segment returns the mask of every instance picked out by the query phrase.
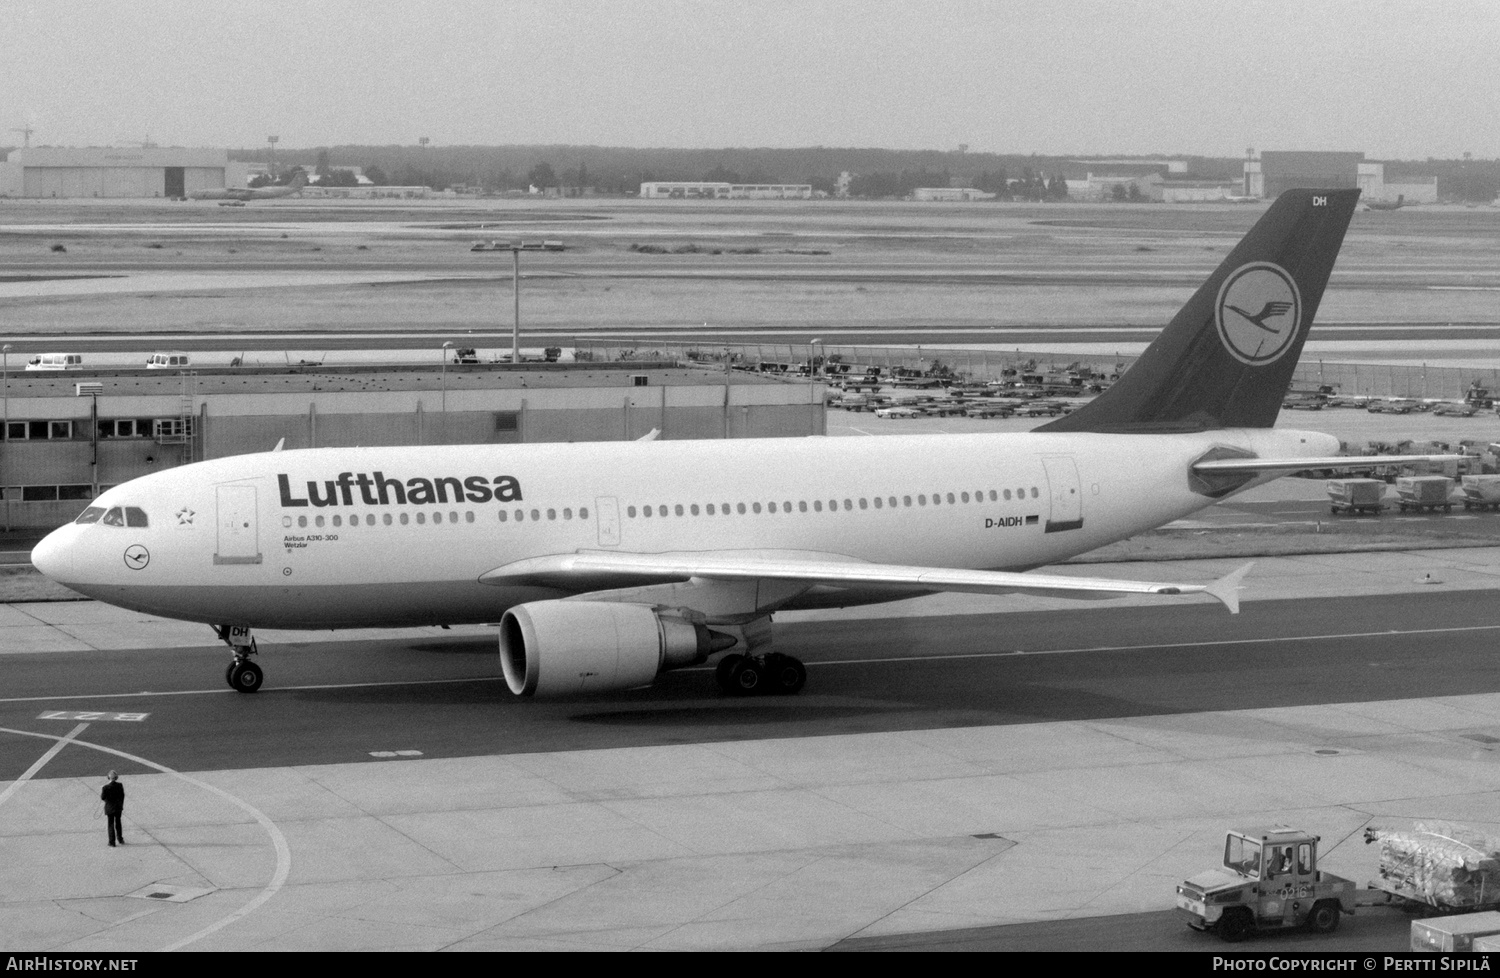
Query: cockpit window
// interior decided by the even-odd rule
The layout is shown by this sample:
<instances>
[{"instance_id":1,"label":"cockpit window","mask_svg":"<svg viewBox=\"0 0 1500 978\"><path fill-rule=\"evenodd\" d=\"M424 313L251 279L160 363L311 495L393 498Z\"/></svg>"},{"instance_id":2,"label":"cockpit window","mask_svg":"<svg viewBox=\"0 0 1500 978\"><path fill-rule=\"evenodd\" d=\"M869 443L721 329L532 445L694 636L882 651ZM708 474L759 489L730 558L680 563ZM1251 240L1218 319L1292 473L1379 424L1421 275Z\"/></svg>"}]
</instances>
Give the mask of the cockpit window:
<instances>
[{"instance_id":1,"label":"cockpit window","mask_svg":"<svg viewBox=\"0 0 1500 978\"><path fill-rule=\"evenodd\" d=\"M105 511L102 507L88 507L76 518L75 523L82 524L87 524L97 522Z\"/></svg>"},{"instance_id":2,"label":"cockpit window","mask_svg":"<svg viewBox=\"0 0 1500 978\"><path fill-rule=\"evenodd\" d=\"M125 526L124 514L120 507L114 507L107 512L100 521L103 525L118 526Z\"/></svg>"},{"instance_id":3,"label":"cockpit window","mask_svg":"<svg viewBox=\"0 0 1500 978\"><path fill-rule=\"evenodd\" d=\"M139 527L143 528L148 526L148 517L142 509L135 507L125 507L126 525L130 527Z\"/></svg>"}]
</instances>

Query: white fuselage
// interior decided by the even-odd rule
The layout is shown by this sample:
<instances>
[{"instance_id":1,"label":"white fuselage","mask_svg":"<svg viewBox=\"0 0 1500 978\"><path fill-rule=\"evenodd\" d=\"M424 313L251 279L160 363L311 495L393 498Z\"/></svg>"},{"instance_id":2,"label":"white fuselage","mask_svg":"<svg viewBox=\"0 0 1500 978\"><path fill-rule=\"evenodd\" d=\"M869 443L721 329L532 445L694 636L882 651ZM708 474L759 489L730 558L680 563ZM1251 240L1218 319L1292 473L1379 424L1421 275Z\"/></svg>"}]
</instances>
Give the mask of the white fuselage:
<instances>
[{"instance_id":1,"label":"white fuselage","mask_svg":"<svg viewBox=\"0 0 1500 978\"><path fill-rule=\"evenodd\" d=\"M144 477L102 493L94 507L137 507L149 525L69 524L40 543L33 559L49 576L100 600L165 616L217 624L314 628L491 622L516 603L571 594L547 588L501 588L478 583L485 572L524 558L592 550L650 553L721 551L801 551L886 563L972 569L1021 570L1058 561L1180 518L1215 501L1190 487L1189 465L1217 446L1279 458L1331 455L1338 443L1327 435L1282 430L1239 429L1168 435L1049 433L521 445L307 449L218 459ZM906 595L813 587L785 607L846 606Z\"/></svg>"}]
</instances>

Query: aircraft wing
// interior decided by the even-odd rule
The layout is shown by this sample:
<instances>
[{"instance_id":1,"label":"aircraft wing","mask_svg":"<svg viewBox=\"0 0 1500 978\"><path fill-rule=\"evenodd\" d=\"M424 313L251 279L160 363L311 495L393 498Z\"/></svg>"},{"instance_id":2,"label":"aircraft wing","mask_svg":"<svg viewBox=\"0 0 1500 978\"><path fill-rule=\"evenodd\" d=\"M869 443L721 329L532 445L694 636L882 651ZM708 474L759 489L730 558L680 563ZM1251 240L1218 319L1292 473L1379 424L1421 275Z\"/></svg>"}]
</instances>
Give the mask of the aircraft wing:
<instances>
[{"instance_id":1,"label":"aircraft wing","mask_svg":"<svg viewBox=\"0 0 1500 978\"><path fill-rule=\"evenodd\" d=\"M652 554L585 551L520 560L489 571L478 579L483 583L500 586L534 586L600 590L634 584L680 582L696 578L715 580L771 580L830 586L890 588L894 590L1008 593L1019 591L1042 591L1077 596L1092 594L1209 594L1238 614L1238 591L1251 563L1209 584L1166 583L1016 572L973 570L871 563L837 555L794 551L688 552Z\"/></svg>"},{"instance_id":2,"label":"aircraft wing","mask_svg":"<svg viewBox=\"0 0 1500 978\"><path fill-rule=\"evenodd\" d=\"M1449 455L1396 455L1311 457L1278 459L1258 458L1229 458L1200 461L1191 466L1195 472L1210 474L1249 474L1280 471L1299 471L1307 469L1331 469L1380 465L1392 465L1422 462L1435 462L1440 463L1458 461L1466 456Z\"/></svg>"}]
</instances>

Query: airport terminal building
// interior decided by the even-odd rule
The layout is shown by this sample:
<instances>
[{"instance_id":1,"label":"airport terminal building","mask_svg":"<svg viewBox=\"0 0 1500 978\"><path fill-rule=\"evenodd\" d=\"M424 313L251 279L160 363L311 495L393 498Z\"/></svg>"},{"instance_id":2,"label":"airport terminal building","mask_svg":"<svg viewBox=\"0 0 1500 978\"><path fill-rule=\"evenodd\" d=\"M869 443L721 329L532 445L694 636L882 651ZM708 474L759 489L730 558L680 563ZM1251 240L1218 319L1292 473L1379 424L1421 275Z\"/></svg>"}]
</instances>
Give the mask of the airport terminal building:
<instances>
[{"instance_id":1,"label":"airport terminal building","mask_svg":"<svg viewBox=\"0 0 1500 978\"><path fill-rule=\"evenodd\" d=\"M248 175L247 164L229 160L226 149L167 147L30 147L12 150L5 162L0 163L0 197L25 198L183 198L196 191L246 186Z\"/></svg>"},{"instance_id":2,"label":"airport terminal building","mask_svg":"<svg viewBox=\"0 0 1500 978\"><path fill-rule=\"evenodd\" d=\"M629 363L490 365L347 367L292 371L258 368L172 372L137 369L8 373L0 441L0 529L49 529L72 520L102 490L140 476L195 461L284 448L458 444L484 445L635 440L655 432L664 440L822 435L825 431L824 384L654 361Z\"/></svg>"}]
</instances>

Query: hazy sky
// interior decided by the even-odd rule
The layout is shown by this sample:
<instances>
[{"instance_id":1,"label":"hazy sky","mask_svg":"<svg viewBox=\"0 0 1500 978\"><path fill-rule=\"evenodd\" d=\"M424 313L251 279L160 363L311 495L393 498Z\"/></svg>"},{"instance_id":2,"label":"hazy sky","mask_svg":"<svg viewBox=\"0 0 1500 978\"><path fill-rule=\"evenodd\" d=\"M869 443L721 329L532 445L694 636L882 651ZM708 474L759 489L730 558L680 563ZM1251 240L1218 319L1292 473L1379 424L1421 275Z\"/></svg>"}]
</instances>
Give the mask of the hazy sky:
<instances>
[{"instance_id":1,"label":"hazy sky","mask_svg":"<svg viewBox=\"0 0 1500 978\"><path fill-rule=\"evenodd\" d=\"M0 0L0 129L31 125L33 145L100 145L149 138L164 145L259 146L274 132L284 148L355 143L513 144L542 143L691 147L824 145L1058 154L1169 153L1238 156L1245 148L1362 150L1374 158L1500 157L1500 3L1495 0L1024 0L617 0L235 0ZM20 145L21 134L6 131L0 142Z\"/></svg>"}]
</instances>

